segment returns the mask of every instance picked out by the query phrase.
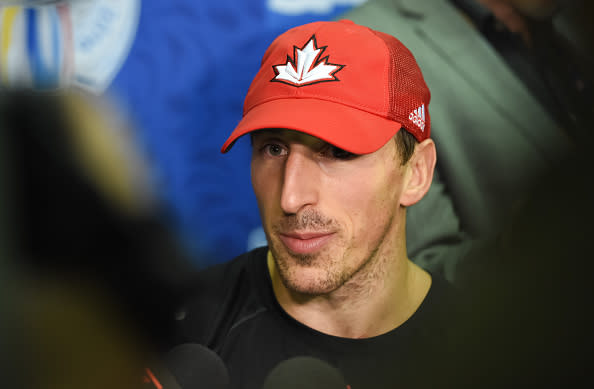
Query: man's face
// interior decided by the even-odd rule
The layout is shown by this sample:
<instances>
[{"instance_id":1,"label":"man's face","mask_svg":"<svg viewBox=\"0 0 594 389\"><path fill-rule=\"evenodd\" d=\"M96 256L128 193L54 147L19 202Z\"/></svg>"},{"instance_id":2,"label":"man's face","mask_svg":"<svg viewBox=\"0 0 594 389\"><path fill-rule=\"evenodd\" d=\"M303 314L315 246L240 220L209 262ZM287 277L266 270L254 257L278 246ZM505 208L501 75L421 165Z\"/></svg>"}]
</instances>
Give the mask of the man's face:
<instances>
[{"instance_id":1,"label":"man's face","mask_svg":"<svg viewBox=\"0 0 594 389\"><path fill-rule=\"evenodd\" d=\"M275 259L278 271L285 286L292 291L314 295L329 293L340 287L379 253L386 254L398 238L403 239L404 209L400 207L400 197L403 187L404 168L401 164L395 141L389 141L378 151L365 155L354 155L337 148L317 138L299 132L286 130L264 130L253 133L253 147L251 167L253 184L270 249Z\"/></svg>"}]
</instances>

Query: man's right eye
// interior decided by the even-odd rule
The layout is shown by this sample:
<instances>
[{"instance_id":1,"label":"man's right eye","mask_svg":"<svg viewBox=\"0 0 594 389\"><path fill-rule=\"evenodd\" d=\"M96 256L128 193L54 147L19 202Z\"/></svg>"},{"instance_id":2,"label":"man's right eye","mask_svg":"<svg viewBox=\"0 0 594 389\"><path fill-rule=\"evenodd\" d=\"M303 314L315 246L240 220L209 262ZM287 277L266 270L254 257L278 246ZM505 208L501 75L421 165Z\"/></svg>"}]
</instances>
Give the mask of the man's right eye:
<instances>
[{"instance_id":1,"label":"man's right eye","mask_svg":"<svg viewBox=\"0 0 594 389\"><path fill-rule=\"evenodd\" d=\"M269 155L275 157L286 155L286 151L281 145L277 144L266 144L263 148L264 152Z\"/></svg>"}]
</instances>

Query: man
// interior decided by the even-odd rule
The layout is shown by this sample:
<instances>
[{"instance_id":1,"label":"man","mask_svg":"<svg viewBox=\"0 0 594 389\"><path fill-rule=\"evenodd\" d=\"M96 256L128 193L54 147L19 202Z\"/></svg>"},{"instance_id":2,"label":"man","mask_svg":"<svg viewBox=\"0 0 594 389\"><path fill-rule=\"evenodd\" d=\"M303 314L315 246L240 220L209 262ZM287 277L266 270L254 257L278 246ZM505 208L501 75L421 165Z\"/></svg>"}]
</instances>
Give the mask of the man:
<instances>
[{"instance_id":1,"label":"man","mask_svg":"<svg viewBox=\"0 0 594 389\"><path fill-rule=\"evenodd\" d=\"M407 214L407 245L411 258L418 264L433 271L443 273L450 281L459 282L461 277L459 261L466 256L470 247L489 239L501 229L522 198L544 172L558 164L572 147L569 132L561 130L558 122L565 116L558 112L560 100L554 95L542 100L539 91L550 92L554 90L539 77L546 73L530 66L513 46L518 41L494 24L493 14L476 0L370 0L361 6L341 16L366 26L396 36L414 52L432 93L432 118L435 124L434 138L439 159L431 188L423 200ZM512 25L519 12L505 14L513 2L501 0L485 1L502 18L507 15L507 24ZM488 40L489 33L497 33L497 42L509 41L503 48ZM536 9L523 1L525 10L536 14ZM566 61L567 55L557 55L559 61ZM538 9L542 14L551 10L544 7ZM545 61L535 61L542 68ZM579 104L567 104L576 109ZM545 43L552 47L552 40Z\"/></svg>"},{"instance_id":2,"label":"man","mask_svg":"<svg viewBox=\"0 0 594 389\"><path fill-rule=\"evenodd\" d=\"M444 317L451 314L451 290L446 281L425 271L408 259L405 238L406 209L420 200L430 186L436 159L429 112L430 93L411 52L394 37L346 21L318 22L297 27L279 36L265 52L260 70L252 82L245 101L243 118L221 149L226 153L241 136L249 134L252 144L252 180L269 246L258 249L201 273L196 296L178 315L182 342L201 342L216 351L228 365L233 387L260 388L267 375L279 362L301 355L316 357L338 368L352 389L394 387L418 379L414 363L423 358L426 368L435 348L442 348L447 328Z\"/></svg>"}]
</instances>

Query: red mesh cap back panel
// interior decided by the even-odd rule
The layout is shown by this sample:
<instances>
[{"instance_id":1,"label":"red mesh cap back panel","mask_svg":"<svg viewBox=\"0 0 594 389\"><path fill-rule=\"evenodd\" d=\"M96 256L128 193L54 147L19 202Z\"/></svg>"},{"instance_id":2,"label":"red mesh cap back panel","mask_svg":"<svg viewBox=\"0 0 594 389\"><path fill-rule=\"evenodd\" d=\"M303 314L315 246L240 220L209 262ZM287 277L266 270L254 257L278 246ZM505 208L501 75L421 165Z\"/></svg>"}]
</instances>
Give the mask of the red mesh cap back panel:
<instances>
[{"instance_id":1,"label":"red mesh cap back panel","mask_svg":"<svg viewBox=\"0 0 594 389\"><path fill-rule=\"evenodd\" d=\"M420 142L430 136L430 117L428 108L430 100L430 93L420 69L412 53L398 40L393 36L377 31L373 32L384 41L390 53L391 65L389 70L391 82L389 82L389 101L388 117L404 125L405 129L414 135Z\"/></svg>"}]
</instances>

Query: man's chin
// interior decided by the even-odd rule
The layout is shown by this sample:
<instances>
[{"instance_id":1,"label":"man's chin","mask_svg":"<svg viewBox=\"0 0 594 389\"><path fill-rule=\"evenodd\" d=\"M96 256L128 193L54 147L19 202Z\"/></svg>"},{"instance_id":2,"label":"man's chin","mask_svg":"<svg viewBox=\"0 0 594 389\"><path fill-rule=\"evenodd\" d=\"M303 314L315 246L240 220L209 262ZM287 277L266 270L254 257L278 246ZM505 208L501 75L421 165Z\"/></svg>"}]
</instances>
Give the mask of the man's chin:
<instances>
[{"instance_id":1,"label":"man's chin","mask_svg":"<svg viewBox=\"0 0 594 389\"><path fill-rule=\"evenodd\" d=\"M330 269L323 252L312 254L298 254L290 252L281 242L280 246L271 246L271 251L274 258L276 267L283 284L287 289L293 292L306 295L320 295L329 293L338 288L339 284L332 276Z\"/></svg>"},{"instance_id":2,"label":"man's chin","mask_svg":"<svg viewBox=\"0 0 594 389\"><path fill-rule=\"evenodd\" d=\"M316 296L325 295L330 293L336 288L326 285L314 284L310 283L306 283L294 280L283 280L283 283L290 292L295 293L301 295L313 297Z\"/></svg>"},{"instance_id":3,"label":"man's chin","mask_svg":"<svg viewBox=\"0 0 594 389\"><path fill-rule=\"evenodd\" d=\"M293 266L289 269L279 269L279 274L285 288L295 293L312 296L327 294L333 291L338 287L337 283L329 277L327 271L310 267L304 268L300 266Z\"/></svg>"}]
</instances>

